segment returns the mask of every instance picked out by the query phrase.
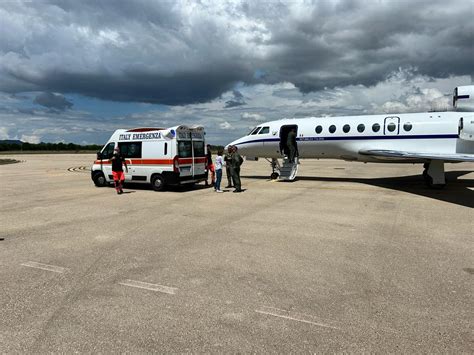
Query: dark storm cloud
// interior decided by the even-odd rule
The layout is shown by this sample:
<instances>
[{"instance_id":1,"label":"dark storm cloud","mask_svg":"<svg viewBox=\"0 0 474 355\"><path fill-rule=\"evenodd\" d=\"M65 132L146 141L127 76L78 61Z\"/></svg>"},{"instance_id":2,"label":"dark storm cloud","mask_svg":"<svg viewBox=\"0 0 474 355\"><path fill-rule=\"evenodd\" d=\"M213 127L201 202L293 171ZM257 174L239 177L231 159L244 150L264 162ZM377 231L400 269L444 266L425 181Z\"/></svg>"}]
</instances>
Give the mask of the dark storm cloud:
<instances>
[{"instance_id":1,"label":"dark storm cloud","mask_svg":"<svg viewBox=\"0 0 474 355\"><path fill-rule=\"evenodd\" d=\"M63 92L74 92L103 99L118 101L135 101L173 105L205 102L217 97L223 92L231 89L233 83L241 78L230 70L226 70L221 75L211 72L176 73L171 77L154 73L132 72L121 75L112 76L106 73L88 74L77 74L56 72L49 74L45 80L38 82L38 85L54 88Z\"/></svg>"},{"instance_id":2,"label":"dark storm cloud","mask_svg":"<svg viewBox=\"0 0 474 355\"><path fill-rule=\"evenodd\" d=\"M40 94L35 97L34 102L35 103L48 108L60 111L63 111L72 107L73 103L67 100L64 96L60 94L56 94L49 92L45 92Z\"/></svg>"},{"instance_id":3,"label":"dark storm cloud","mask_svg":"<svg viewBox=\"0 0 474 355\"><path fill-rule=\"evenodd\" d=\"M0 90L11 93L31 90L81 94L110 100L147 102L177 105L209 101L232 89L236 83L243 82L247 84L289 82L294 84L303 92L317 91L321 89L361 84L367 86L378 84L400 68L412 68L420 74L436 78L444 78L454 75L474 75L474 22L474 2L459 0L448 3L444 0L390 1L354 0L302 2L252 2L230 3L211 2L113 1L63 1L0 2L2 25L0 47ZM244 100L235 98L226 102L227 108L245 104ZM266 75L256 76L256 71L260 71Z\"/></svg>"}]
</instances>

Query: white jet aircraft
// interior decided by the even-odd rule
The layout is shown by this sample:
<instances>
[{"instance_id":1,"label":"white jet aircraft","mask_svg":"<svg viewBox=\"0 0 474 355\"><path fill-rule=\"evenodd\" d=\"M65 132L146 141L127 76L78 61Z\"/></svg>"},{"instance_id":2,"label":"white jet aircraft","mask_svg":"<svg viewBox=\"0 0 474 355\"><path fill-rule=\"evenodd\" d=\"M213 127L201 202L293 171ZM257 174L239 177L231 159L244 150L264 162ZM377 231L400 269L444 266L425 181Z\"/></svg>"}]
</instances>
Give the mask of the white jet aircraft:
<instances>
[{"instance_id":1,"label":"white jet aircraft","mask_svg":"<svg viewBox=\"0 0 474 355\"><path fill-rule=\"evenodd\" d=\"M261 124L253 129L245 136L236 140L229 144L238 147L240 153L250 160L256 160L260 157L271 161L272 169L271 179L294 180L298 170L299 159L342 159L348 161L394 163L424 163L423 178L429 187L445 187L444 163L474 162L474 85L457 87L454 91L453 100L454 111L380 115L282 119ZM287 159L288 151L287 140L288 134L292 129L296 130L297 159L291 164ZM279 164L278 158L283 158L283 165Z\"/></svg>"}]
</instances>

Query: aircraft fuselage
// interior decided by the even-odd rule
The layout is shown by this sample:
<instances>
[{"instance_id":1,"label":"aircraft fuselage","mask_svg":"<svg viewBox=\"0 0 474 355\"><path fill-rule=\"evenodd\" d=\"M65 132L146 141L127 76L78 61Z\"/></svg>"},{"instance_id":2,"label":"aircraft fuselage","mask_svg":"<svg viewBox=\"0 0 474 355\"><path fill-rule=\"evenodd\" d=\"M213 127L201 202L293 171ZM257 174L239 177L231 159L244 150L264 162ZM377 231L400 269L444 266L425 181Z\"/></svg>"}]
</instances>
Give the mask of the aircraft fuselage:
<instances>
[{"instance_id":1,"label":"aircraft fuselage","mask_svg":"<svg viewBox=\"0 0 474 355\"><path fill-rule=\"evenodd\" d=\"M461 117L474 117L474 112L429 112L421 113L333 117L319 117L284 119L260 124L261 129L255 133L243 137L229 144L237 146L241 154L250 157L281 158L282 154L280 142L285 141L284 137L280 138L286 126L289 130L293 126L297 131L297 146L300 159L321 158L351 160L365 162L387 162L387 158L374 157L360 154L360 151L372 149L422 152L439 154L474 153L474 141L470 141L459 139L459 127ZM423 159L403 159L389 158L390 161L404 163L423 162Z\"/></svg>"}]
</instances>

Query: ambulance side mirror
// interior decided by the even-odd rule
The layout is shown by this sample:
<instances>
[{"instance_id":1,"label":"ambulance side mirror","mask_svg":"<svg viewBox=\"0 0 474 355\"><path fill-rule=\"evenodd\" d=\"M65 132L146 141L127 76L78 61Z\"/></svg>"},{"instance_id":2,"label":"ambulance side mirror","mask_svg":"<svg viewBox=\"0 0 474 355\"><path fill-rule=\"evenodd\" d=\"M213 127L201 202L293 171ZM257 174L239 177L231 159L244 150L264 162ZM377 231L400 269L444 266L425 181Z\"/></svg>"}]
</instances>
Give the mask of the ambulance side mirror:
<instances>
[{"instance_id":1,"label":"ambulance side mirror","mask_svg":"<svg viewBox=\"0 0 474 355\"><path fill-rule=\"evenodd\" d=\"M97 158L98 160L102 159L102 154L99 150L99 152L97 152Z\"/></svg>"}]
</instances>

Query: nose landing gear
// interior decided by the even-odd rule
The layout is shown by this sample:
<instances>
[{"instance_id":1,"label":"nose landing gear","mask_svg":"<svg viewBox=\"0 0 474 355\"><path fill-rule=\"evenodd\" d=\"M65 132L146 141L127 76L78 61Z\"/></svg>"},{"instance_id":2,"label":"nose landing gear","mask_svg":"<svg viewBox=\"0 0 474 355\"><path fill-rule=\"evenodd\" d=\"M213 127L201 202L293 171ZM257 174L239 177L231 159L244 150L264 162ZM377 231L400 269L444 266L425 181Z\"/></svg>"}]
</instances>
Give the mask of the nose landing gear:
<instances>
[{"instance_id":1,"label":"nose landing gear","mask_svg":"<svg viewBox=\"0 0 474 355\"><path fill-rule=\"evenodd\" d=\"M273 158L271 161L272 172L270 176L271 181L272 180L276 180L278 179L280 174L279 174L281 167L277 159Z\"/></svg>"}]
</instances>

